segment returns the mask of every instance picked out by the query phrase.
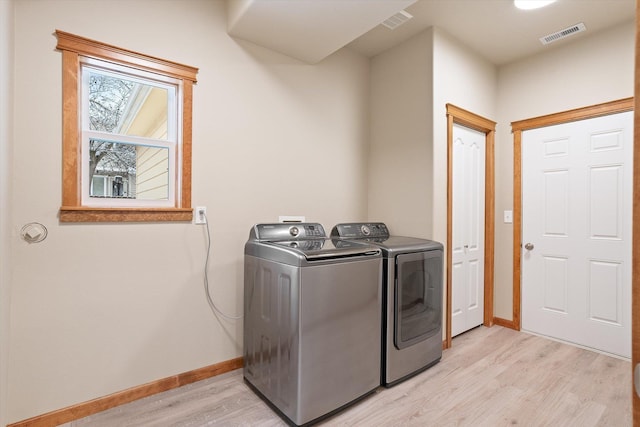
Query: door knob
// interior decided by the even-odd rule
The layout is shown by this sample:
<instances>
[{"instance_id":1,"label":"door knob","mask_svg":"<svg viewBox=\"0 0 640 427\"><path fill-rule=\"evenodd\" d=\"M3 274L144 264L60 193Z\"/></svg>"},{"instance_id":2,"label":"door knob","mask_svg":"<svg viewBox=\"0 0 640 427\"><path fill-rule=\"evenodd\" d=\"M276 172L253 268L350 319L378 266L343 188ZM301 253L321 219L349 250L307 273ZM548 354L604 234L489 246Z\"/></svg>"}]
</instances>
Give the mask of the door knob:
<instances>
[{"instance_id":1,"label":"door knob","mask_svg":"<svg viewBox=\"0 0 640 427\"><path fill-rule=\"evenodd\" d=\"M525 247L526 250L530 251L534 249L534 245L531 243L526 243L524 247Z\"/></svg>"}]
</instances>

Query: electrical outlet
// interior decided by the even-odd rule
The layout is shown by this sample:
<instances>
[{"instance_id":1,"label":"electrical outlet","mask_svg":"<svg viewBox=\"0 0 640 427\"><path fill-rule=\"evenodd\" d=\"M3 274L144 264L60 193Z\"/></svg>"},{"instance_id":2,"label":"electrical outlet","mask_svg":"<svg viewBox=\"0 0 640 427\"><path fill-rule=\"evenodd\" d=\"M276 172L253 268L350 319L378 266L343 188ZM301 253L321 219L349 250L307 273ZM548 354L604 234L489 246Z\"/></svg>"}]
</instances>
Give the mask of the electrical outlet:
<instances>
[{"instance_id":1,"label":"electrical outlet","mask_svg":"<svg viewBox=\"0 0 640 427\"><path fill-rule=\"evenodd\" d=\"M206 224L206 207L202 206L199 206L195 208L194 216L195 214L194 223L197 224Z\"/></svg>"}]
</instances>

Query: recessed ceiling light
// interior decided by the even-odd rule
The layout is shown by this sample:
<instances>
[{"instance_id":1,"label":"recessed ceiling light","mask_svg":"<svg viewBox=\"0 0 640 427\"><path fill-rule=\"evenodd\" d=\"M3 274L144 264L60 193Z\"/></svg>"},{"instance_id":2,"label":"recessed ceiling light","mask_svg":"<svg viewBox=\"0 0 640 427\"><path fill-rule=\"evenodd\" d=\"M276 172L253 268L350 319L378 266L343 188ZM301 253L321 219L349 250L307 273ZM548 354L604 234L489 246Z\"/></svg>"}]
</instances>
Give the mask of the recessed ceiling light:
<instances>
[{"instance_id":1,"label":"recessed ceiling light","mask_svg":"<svg viewBox=\"0 0 640 427\"><path fill-rule=\"evenodd\" d=\"M522 10L529 10L541 8L546 6L555 2L557 0L514 0L514 5L518 8Z\"/></svg>"}]
</instances>

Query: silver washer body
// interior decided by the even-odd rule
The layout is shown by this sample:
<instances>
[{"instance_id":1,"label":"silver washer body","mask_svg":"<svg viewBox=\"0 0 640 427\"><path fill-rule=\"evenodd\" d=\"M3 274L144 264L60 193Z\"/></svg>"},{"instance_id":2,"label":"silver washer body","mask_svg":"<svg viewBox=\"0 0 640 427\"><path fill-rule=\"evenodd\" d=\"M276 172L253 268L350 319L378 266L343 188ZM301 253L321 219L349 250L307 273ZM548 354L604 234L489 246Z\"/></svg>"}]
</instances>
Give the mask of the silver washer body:
<instances>
[{"instance_id":1,"label":"silver washer body","mask_svg":"<svg viewBox=\"0 0 640 427\"><path fill-rule=\"evenodd\" d=\"M296 425L302 425L326 416L374 391L380 384L381 300L381 285L382 265L381 250L375 246L327 239L322 225L301 223L292 234L286 230L287 224L259 224L254 226L245 247L244 330L244 377L248 384L278 412Z\"/></svg>"}]
</instances>

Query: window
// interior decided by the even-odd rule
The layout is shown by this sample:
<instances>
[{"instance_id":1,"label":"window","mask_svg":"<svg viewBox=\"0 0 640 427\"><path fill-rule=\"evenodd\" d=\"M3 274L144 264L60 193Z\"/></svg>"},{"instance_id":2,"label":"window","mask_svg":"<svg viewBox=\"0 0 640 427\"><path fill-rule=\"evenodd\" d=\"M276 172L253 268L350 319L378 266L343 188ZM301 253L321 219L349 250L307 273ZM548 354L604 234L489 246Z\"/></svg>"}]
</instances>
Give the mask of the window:
<instances>
[{"instance_id":1,"label":"window","mask_svg":"<svg viewBox=\"0 0 640 427\"><path fill-rule=\"evenodd\" d=\"M192 89L197 69L104 44L56 30L58 41L57 48L63 52L63 190L60 217L61 222L134 221L190 221L192 217L191 200L191 117Z\"/></svg>"}]
</instances>

